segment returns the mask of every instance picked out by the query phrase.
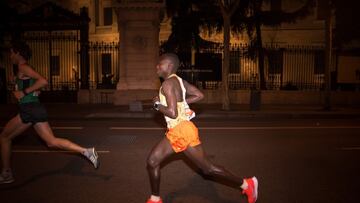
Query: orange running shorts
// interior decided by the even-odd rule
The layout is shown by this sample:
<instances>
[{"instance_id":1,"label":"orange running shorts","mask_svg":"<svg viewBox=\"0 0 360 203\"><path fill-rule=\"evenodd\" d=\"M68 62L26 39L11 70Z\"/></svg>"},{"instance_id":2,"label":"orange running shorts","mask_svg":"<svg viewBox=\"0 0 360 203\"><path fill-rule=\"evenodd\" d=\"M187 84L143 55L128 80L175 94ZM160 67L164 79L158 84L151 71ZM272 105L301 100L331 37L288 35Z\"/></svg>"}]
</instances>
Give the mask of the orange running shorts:
<instances>
[{"instance_id":1,"label":"orange running shorts","mask_svg":"<svg viewBox=\"0 0 360 203\"><path fill-rule=\"evenodd\" d=\"M190 121L181 121L180 123L173 128L168 129L166 136L167 138L170 142L174 151L177 153L184 151L188 146L192 146L193 147L197 145L201 144L198 134L198 128Z\"/></svg>"}]
</instances>

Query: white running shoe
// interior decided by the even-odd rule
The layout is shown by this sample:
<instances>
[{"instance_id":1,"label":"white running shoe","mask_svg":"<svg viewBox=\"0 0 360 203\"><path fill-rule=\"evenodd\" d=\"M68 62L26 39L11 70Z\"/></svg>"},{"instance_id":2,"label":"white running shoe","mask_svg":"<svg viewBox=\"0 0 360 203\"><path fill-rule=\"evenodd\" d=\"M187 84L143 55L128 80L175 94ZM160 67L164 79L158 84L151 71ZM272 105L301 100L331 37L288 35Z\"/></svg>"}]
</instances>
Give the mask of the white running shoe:
<instances>
[{"instance_id":1,"label":"white running shoe","mask_svg":"<svg viewBox=\"0 0 360 203\"><path fill-rule=\"evenodd\" d=\"M100 163L99 164L98 155L95 149L95 148L88 148L84 153L84 155L93 165L96 170L98 168Z\"/></svg>"},{"instance_id":2,"label":"white running shoe","mask_svg":"<svg viewBox=\"0 0 360 203\"><path fill-rule=\"evenodd\" d=\"M10 172L2 172L0 175L0 184L7 184L11 183L15 181L13 177L11 170Z\"/></svg>"}]
</instances>

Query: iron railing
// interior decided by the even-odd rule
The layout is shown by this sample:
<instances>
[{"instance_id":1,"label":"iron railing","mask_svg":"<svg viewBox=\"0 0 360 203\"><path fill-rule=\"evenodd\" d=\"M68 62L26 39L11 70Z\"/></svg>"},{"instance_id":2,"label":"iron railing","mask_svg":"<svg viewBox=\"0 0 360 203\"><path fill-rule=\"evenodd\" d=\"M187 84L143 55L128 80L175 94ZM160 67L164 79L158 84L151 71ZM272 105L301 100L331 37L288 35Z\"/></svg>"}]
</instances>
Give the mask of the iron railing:
<instances>
[{"instance_id":1,"label":"iron railing","mask_svg":"<svg viewBox=\"0 0 360 203\"><path fill-rule=\"evenodd\" d=\"M324 88L325 56L324 47L318 46L293 46L265 45L263 49L264 51L264 78L267 90L311 90L316 91ZM26 33L25 38L33 52L33 57L28 61L38 72L46 77L49 82L49 86L44 89L49 91L60 90L68 90L75 91L79 89L80 85L80 69L79 62L80 54L79 33L76 31L70 31L58 32L60 31L46 32L30 32ZM196 54L186 53L181 53L181 66L178 73L187 80L205 89L215 89L221 87L221 80L223 53L223 46L220 44L213 44L212 46L198 50ZM119 80L120 62L120 46L119 42L90 42L88 47L89 49L89 89L114 89ZM233 44L230 50L230 65L228 79L230 89L251 89L260 87L259 60L257 52L251 50L247 44ZM1 60L2 67L6 67L7 80L10 81L13 76L13 67L8 57L3 57ZM8 89L11 89L11 82L8 82ZM330 69L335 70L335 66Z\"/></svg>"},{"instance_id":2,"label":"iron railing","mask_svg":"<svg viewBox=\"0 0 360 203\"><path fill-rule=\"evenodd\" d=\"M264 53L264 76L266 89L273 90L320 90L324 88L324 83L325 63L324 47L318 46L289 46L267 45L263 47ZM246 89L259 88L260 84L260 76L258 52L253 52L247 44L237 44L231 46L230 53L230 63L228 79L229 87L231 89ZM223 46L219 45L200 50L200 53L211 53L218 54L223 52ZM206 80L201 83L203 88L218 88L221 81L210 81ZM330 70L335 71L335 65ZM213 67L221 69L221 65L220 67ZM192 80L197 80L197 78Z\"/></svg>"}]
</instances>

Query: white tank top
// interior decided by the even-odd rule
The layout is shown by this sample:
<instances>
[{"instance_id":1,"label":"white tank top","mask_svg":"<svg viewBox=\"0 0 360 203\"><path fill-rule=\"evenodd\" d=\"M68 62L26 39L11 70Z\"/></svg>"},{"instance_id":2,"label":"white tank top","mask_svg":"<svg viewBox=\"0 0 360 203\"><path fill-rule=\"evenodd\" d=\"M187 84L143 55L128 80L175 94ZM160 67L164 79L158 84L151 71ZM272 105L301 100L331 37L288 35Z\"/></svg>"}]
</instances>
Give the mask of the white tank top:
<instances>
[{"instance_id":1,"label":"white tank top","mask_svg":"<svg viewBox=\"0 0 360 203\"><path fill-rule=\"evenodd\" d=\"M186 90L184 86L183 81L180 77L175 74L171 74L168 78L175 77L178 79L180 86L182 90L183 99L181 102L177 102L177 108L178 114L177 118L173 119L169 117L165 116L164 116L166 121L168 129L169 128L173 128L182 121L186 120L188 121L195 117L195 112L190 109L189 106L186 101ZM160 101L161 105L167 106L166 98L161 92L162 87L160 87L159 94Z\"/></svg>"}]
</instances>

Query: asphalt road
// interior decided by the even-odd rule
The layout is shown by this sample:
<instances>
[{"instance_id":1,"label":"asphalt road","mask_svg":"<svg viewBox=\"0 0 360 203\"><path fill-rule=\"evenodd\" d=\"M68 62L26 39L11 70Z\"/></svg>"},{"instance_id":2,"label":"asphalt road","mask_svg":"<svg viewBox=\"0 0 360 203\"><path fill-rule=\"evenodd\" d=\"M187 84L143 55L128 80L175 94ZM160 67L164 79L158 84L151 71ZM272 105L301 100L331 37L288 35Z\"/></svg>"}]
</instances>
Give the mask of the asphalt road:
<instances>
[{"instance_id":1,"label":"asphalt road","mask_svg":"<svg viewBox=\"0 0 360 203\"><path fill-rule=\"evenodd\" d=\"M211 160L240 176L257 176L259 180L259 203L303 203L360 202L359 192L360 174L360 129L359 120L332 119L312 120L262 120L256 119L246 120L204 119L194 121L199 127L203 146ZM149 184L145 164L147 156L152 147L163 137L164 130L162 120L134 119L100 119L98 120L66 120L50 121L56 135L67 138L84 146L95 146L99 152L102 164L98 170L93 169L89 162L76 154L48 149L32 130L28 130L14 141L13 166L16 182L8 185L0 185L0 203L41 203L72 202L89 203L98 202L111 203L115 202L136 203L145 202L150 193ZM202 175L181 153L170 158L162 168L161 195L166 203L239 203L247 201L237 189L229 187L227 183L214 181ZM4 126L5 120L0 120L0 127Z\"/></svg>"}]
</instances>

